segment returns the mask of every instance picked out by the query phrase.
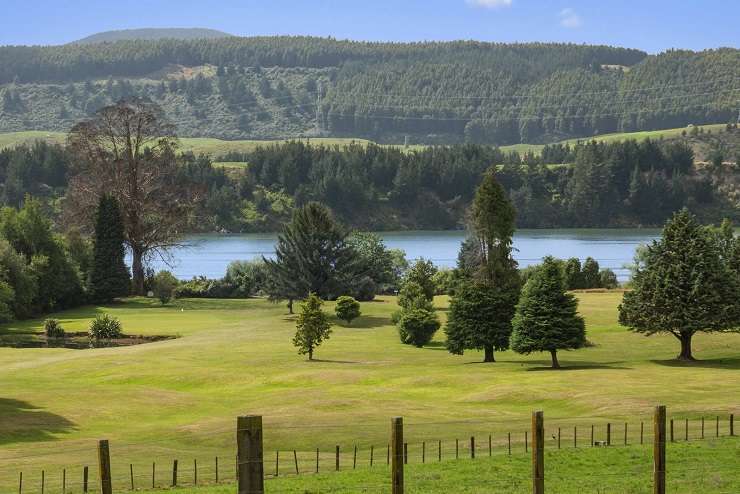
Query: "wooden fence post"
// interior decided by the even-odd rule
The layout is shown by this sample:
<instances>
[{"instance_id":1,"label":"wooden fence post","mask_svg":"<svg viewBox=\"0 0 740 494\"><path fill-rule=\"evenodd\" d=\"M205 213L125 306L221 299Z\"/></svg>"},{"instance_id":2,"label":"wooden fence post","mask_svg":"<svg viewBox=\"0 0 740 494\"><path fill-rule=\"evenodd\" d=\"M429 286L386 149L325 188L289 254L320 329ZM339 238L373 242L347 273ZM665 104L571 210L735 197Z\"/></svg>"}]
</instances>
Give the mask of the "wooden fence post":
<instances>
[{"instance_id":1,"label":"wooden fence post","mask_svg":"<svg viewBox=\"0 0 740 494\"><path fill-rule=\"evenodd\" d=\"M354 445L353 462L353 469L356 469L357 453L357 445Z\"/></svg>"},{"instance_id":2,"label":"wooden fence post","mask_svg":"<svg viewBox=\"0 0 740 494\"><path fill-rule=\"evenodd\" d=\"M84 466L83 471L83 493L88 493L88 486L89 472L89 468L88 466Z\"/></svg>"},{"instance_id":3,"label":"wooden fence post","mask_svg":"<svg viewBox=\"0 0 740 494\"><path fill-rule=\"evenodd\" d=\"M654 436L653 455L654 459L653 486L653 494L665 494L666 490L666 407L662 405L656 407L654 414Z\"/></svg>"},{"instance_id":4,"label":"wooden fence post","mask_svg":"<svg viewBox=\"0 0 740 494\"><path fill-rule=\"evenodd\" d=\"M316 473L319 473L319 469L320 457L319 448L317 448L316 451Z\"/></svg>"},{"instance_id":5,"label":"wooden fence post","mask_svg":"<svg viewBox=\"0 0 740 494\"><path fill-rule=\"evenodd\" d=\"M625 422L624 429L624 445L627 445L628 443L628 424L629 423Z\"/></svg>"},{"instance_id":6,"label":"wooden fence post","mask_svg":"<svg viewBox=\"0 0 740 494\"><path fill-rule=\"evenodd\" d=\"M387 453L386 457L387 461L387 465L390 465L390 443L388 443L387 446Z\"/></svg>"},{"instance_id":7,"label":"wooden fence post","mask_svg":"<svg viewBox=\"0 0 740 494\"><path fill-rule=\"evenodd\" d=\"M640 444L642 445L644 441L644 423L645 422L641 421L640 426Z\"/></svg>"},{"instance_id":8,"label":"wooden fence post","mask_svg":"<svg viewBox=\"0 0 740 494\"><path fill-rule=\"evenodd\" d=\"M19 494L22 494L23 486L23 476L22 472L19 472L19 488L18 490Z\"/></svg>"},{"instance_id":9,"label":"wooden fence post","mask_svg":"<svg viewBox=\"0 0 740 494\"><path fill-rule=\"evenodd\" d=\"M441 462L442 458L442 442L440 439L438 442L438 462Z\"/></svg>"},{"instance_id":10,"label":"wooden fence post","mask_svg":"<svg viewBox=\"0 0 740 494\"><path fill-rule=\"evenodd\" d=\"M135 490L134 481L133 469L133 465L131 463L130 465L130 486L132 491Z\"/></svg>"},{"instance_id":11,"label":"wooden fence post","mask_svg":"<svg viewBox=\"0 0 740 494\"><path fill-rule=\"evenodd\" d=\"M488 441L489 457L493 456L492 455L492 436L493 435L489 434Z\"/></svg>"},{"instance_id":12,"label":"wooden fence post","mask_svg":"<svg viewBox=\"0 0 740 494\"><path fill-rule=\"evenodd\" d=\"M524 434L524 439L525 453L528 452L528 442L529 444L528 437L528 431L525 431Z\"/></svg>"},{"instance_id":13,"label":"wooden fence post","mask_svg":"<svg viewBox=\"0 0 740 494\"><path fill-rule=\"evenodd\" d=\"M173 462L172 475L172 486L175 487L177 486L178 474L178 460L174 458Z\"/></svg>"},{"instance_id":14,"label":"wooden fence post","mask_svg":"<svg viewBox=\"0 0 740 494\"><path fill-rule=\"evenodd\" d=\"M577 426L574 426L574 448L577 448Z\"/></svg>"},{"instance_id":15,"label":"wooden fence post","mask_svg":"<svg viewBox=\"0 0 740 494\"><path fill-rule=\"evenodd\" d=\"M219 477L218 460L218 456L216 456L215 459L215 483L218 484L219 482Z\"/></svg>"},{"instance_id":16,"label":"wooden fence post","mask_svg":"<svg viewBox=\"0 0 740 494\"><path fill-rule=\"evenodd\" d=\"M688 419L689 418L685 419L685 441L688 441L689 439L689 423Z\"/></svg>"},{"instance_id":17,"label":"wooden fence post","mask_svg":"<svg viewBox=\"0 0 740 494\"><path fill-rule=\"evenodd\" d=\"M99 474L100 478L101 494L112 494L112 487L111 468L109 444L107 440L100 440L98 445Z\"/></svg>"},{"instance_id":18,"label":"wooden fence post","mask_svg":"<svg viewBox=\"0 0 740 494\"><path fill-rule=\"evenodd\" d=\"M542 411L537 411L532 413L532 468L533 494L544 494L544 477L545 473L544 468L544 417Z\"/></svg>"},{"instance_id":19,"label":"wooden fence post","mask_svg":"<svg viewBox=\"0 0 740 494\"><path fill-rule=\"evenodd\" d=\"M606 437L606 442L607 446L610 446L611 444L611 423L607 423L607 427L606 432L607 432Z\"/></svg>"},{"instance_id":20,"label":"wooden fence post","mask_svg":"<svg viewBox=\"0 0 740 494\"><path fill-rule=\"evenodd\" d=\"M594 444L594 426L592 423L591 428L591 445L593 448Z\"/></svg>"},{"instance_id":21,"label":"wooden fence post","mask_svg":"<svg viewBox=\"0 0 740 494\"><path fill-rule=\"evenodd\" d=\"M62 494L66 494L66 469L63 469L62 484Z\"/></svg>"},{"instance_id":22,"label":"wooden fence post","mask_svg":"<svg viewBox=\"0 0 740 494\"><path fill-rule=\"evenodd\" d=\"M474 436L471 436L470 441L470 449L471 459L475 459L475 440Z\"/></svg>"},{"instance_id":23,"label":"wooden fence post","mask_svg":"<svg viewBox=\"0 0 740 494\"><path fill-rule=\"evenodd\" d=\"M370 451L370 467L374 466L373 465L374 450L374 446L372 445L371 444Z\"/></svg>"},{"instance_id":24,"label":"wooden fence post","mask_svg":"<svg viewBox=\"0 0 740 494\"><path fill-rule=\"evenodd\" d=\"M408 444L404 442L403 447L403 461L404 465L407 464L408 464Z\"/></svg>"},{"instance_id":25,"label":"wooden fence post","mask_svg":"<svg viewBox=\"0 0 740 494\"><path fill-rule=\"evenodd\" d=\"M340 446L336 444L335 451L335 470L338 471L340 470Z\"/></svg>"},{"instance_id":26,"label":"wooden fence post","mask_svg":"<svg viewBox=\"0 0 740 494\"><path fill-rule=\"evenodd\" d=\"M279 475L279 450L276 450L275 472L275 477L278 477Z\"/></svg>"},{"instance_id":27,"label":"wooden fence post","mask_svg":"<svg viewBox=\"0 0 740 494\"><path fill-rule=\"evenodd\" d=\"M41 472L41 494L44 494L45 490L45 472L43 469Z\"/></svg>"},{"instance_id":28,"label":"wooden fence post","mask_svg":"<svg viewBox=\"0 0 740 494\"><path fill-rule=\"evenodd\" d=\"M392 419L391 441L392 447L392 464L391 468L392 484L392 494L403 494L404 490L404 450L403 429L403 419L399 416Z\"/></svg>"},{"instance_id":29,"label":"wooden fence post","mask_svg":"<svg viewBox=\"0 0 740 494\"><path fill-rule=\"evenodd\" d=\"M705 420L703 416L701 418L701 439L704 439L705 437Z\"/></svg>"},{"instance_id":30,"label":"wooden fence post","mask_svg":"<svg viewBox=\"0 0 740 494\"><path fill-rule=\"evenodd\" d=\"M734 414L730 414L729 419L730 436L734 436Z\"/></svg>"},{"instance_id":31,"label":"wooden fence post","mask_svg":"<svg viewBox=\"0 0 740 494\"><path fill-rule=\"evenodd\" d=\"M423 441L422 444L422 463L425 463L425 441Z\"/></svg>"},{"instance_id":32,"label":"wooden fence post","mask_svg":"<svg viewBox=\"0 0 740 494\"><path fill-rule=\"evenodd\" d=\"M719 416L717 416L716 419L716 437L719 437Z\"/></svg>"},{"instance_id":33,"label":"wooden fence post","mask_svg":"<svg viewBox=\"0 0 740 494\"><path fill-rule=\"evenodd\" d=\"M297 454L296 450L294 450L294 459L295 469L296 475L299 475L299 469L298 465Z\"/></svg>"},{"instance_id":34,"label":"wooden fence post","mask_svg":"<svg viewBox=\"0 0 740 494\"><path fill-rule=\"evenodd\" d=\"M561 429L562 428L558 427L557 442L557 448L560 449L561 449Z\"/></svg>"},{"instance_id":35,"label":"wooden fence post","mask_svg":"<svg viewBox=\"0 0 740 494\"><path fill-rule=\"evenodd\" d=\"M455 460L459 459L459 441L460 440L456 439Z\"/></svg>"},{"instance_id":36,"label":"wooden fence post","mask_svg":"<svg viewBox=\"0 0 740 494\"><path fill-rule=\"evenodd\" d=\"M156 488L155 487L155 470L156 466L154 461L152 464L152 489Z\"/></svg>"},{"instance_id":37,"label":"wooden fence post","mask_svg":"<svg viewBox=\"0 0 740 494\"><path fill-rule=\"evenodd\" d=\"M264 494L264 488L263 437L262 416L242 416L237 418L238 482L238 494Z\"/></svg>"},{"instance_id":38,"label":"wooden fence post","mask_svg":"<svg viewBox=\"0 0 740 494\"><path fill-rule=\"evenodd\" d=\"M509 431L508 436L508 455L511 456L511 434Z\"/></svg>"},{"instance_id":39,"label":"wooden fence post","mask_svg":"<svg viewBox=\"0 0 740 494\"><path fill-rule=\"evenodd\" d=\"M670 422L670 441L673 442L675 441L674 434L674 419L671 419Z\"/></svg>"}]
</instances>

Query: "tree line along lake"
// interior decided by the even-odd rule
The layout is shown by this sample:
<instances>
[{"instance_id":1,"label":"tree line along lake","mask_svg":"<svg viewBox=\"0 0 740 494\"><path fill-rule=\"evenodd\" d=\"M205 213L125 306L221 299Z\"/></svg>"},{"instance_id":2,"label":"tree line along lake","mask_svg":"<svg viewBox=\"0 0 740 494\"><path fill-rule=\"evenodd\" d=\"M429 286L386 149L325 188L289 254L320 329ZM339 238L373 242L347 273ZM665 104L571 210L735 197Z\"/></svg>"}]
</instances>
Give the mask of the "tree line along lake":
<instances>
[{"instance_id":1,"label":"tree line along lake","mask_svg":"<svg viewBox=\"0 0 740 494\"><path fill-rule=\"evenodd\" d=\"M521 268L540 263L543 257L549 255L564 259L576 257L583 261L588 257L596 259L602 268L610 268L616 273L620 282L628 281L629 271L626 266L632 262L637 247L660 237L660 229L548 229L518 230L514 236L514 256ZM184 246L171 250L169 259L152 259L152 266L155 270L168 269L180 279L189 279L195 276L205 276L209 278L219 278L223 276L229 263L235 260L250 260L273 256L277 233L256 233L252 234L209 234L189 235L184 240ZM455 266L460 245L466 236L466 231L406 231L402 232L378 232L388 248L396 248L404 251L409 261L421 258L432 260L439 268L451 268Z\"/></svg>"}]
</instances>

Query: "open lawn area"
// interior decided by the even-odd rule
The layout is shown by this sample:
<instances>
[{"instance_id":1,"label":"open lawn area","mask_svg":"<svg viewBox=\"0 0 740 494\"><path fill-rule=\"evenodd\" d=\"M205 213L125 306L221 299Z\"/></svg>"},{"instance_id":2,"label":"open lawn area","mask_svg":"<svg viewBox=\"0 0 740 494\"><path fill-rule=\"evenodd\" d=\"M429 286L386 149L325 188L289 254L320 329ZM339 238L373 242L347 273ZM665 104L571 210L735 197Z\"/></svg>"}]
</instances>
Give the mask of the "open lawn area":
<instances>
[{"instance_id":1,"label":"open lawn area","mask_svg":"<svg viewBox=\"0 0 740 494\"><path fill-rule=\"evenodd\" d=\"M285 307L262 300L179 300L164 308L152 300L135 298L104 308L88 307L55 314L67 331L84 331L95 314L104 311L118 317L128 335L179 335L177 339L128 347L79 350L47 348L0 348L0 493L17 488L18 470L24 470L29 485L36 485L42 468L47 469L49 481L58 486L61 467L69 468L77 482L81 465L96 465L96 439L110 439L115 472L127 482L129 465L151 478L151 462L157 460L163 485L174 457L192 471L193 458L203 462L203 478L217 454L233 477L235 416L247 414L264 415L266 456L278 449L292 452L283 459L286 472L293 466L292 449L304 462L322 450L322 465L331 468L333 447L341 444L348 463L352 461L350 449L357 444L365 458L371 445L384 461L390 416L404 416L408 442L445 440L445 455L453 454L455 439L479 435L479 441L493 433L495 447L501 447L506 432L511 432L519 449L533 409L545 410L547 437L561 424L572 442L572 428L577 425L585 447L592 423L600 436L607 421L620 425L615 435L621 439L623 422L630 422L630 444L638 440L640 420L648 427L653 405L667 404L670 417L678 418L683 438L683 418L691 419L690 437L698 436L699 416L707 417L707 435L714 432L714 416L722 416L722 434L726 434L726 414L740 411L740 334L699 335L694 340L695 363L679 363L673 360L679 349L678 341L668 336L646 337L628 332L616 323L621 292L578 293L591 347L559 355L563 370L548 370L549 355L520 356L509 352L497 353L495 364L481 364L482 352L451 355L444 349L442 330L431 345L421 349L402 345L389 316L397 308L393 296L362 304L363 315L350 326L337 324L330 339L317 350L314 363L297 354L291 342L296 317L287 315ZM42 319L1 326L0 337L42 329ZM435 302L443 320L448 300L439 296ZM418 468L418 476L438 475ZM738 458L736 441L729 452ZM332 302L324 307L333 314Z\"/></svg>"}]
</instances>

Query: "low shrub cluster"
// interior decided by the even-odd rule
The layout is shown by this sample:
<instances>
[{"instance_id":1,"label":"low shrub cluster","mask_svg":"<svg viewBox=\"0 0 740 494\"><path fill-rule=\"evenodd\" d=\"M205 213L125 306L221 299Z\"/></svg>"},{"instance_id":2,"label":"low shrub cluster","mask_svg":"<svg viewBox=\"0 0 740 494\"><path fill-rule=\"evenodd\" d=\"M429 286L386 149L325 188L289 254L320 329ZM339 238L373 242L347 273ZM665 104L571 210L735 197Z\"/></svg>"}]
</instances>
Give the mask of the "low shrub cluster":
<instances>
[{"instance_id":1,"label":"low shrub cluster","mask_svg":"<svg viewBox=\"0 0 740 494\"><path fill-rule=\"evenodd\" d=\"M122 333L122 327L120 322L117 318L113 317L108 314L97 315L91 323L88 331L90 339L112 339L121 337Z\"/></svg>"},{"instance_id":2,"label":"low shrub cluster","mask_svg":"<svg viewBox=\"0 0 740 494\"><path fill-rule=\"evenodd\" d=\"M58 320L54 319L46 319L44 325L44 332L47 337L52 338L62 338L65 336L65 332L61 324Z\"/></svg>"}]
</instances>

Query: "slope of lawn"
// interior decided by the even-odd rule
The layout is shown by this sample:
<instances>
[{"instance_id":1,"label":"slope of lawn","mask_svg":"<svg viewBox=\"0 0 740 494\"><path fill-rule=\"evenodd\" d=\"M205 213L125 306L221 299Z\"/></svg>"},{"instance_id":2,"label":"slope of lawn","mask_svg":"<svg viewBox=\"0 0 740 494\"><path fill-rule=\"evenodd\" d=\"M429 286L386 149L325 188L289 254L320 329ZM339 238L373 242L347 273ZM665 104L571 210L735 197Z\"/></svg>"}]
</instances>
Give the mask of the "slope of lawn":
<instances>
[{"instance_id":1,"label":"slope of lawn","mask_svg":"<svg viewBox=\"0 0 740 494\"><path fill-rule=\"evenodd\" d=\"M166 307L139 297L103 308L88 307L56 314L67 331L84 331L94 315L105 310L120 319L127 335L179 335L177 339L129 347L80 350L45 348L0 348L0 492L16 488L20 469L29 485L37 484L41 469L46 469L48 482L57 486L63 467L76 479L83 464L95 468L97 439L110 439L116 481L127 482L131 463L137 476L150 475L153 460L164 486L173 460L178 458L184 476L195 459L207 470L217 457L233 471L235 416L247 414L264 415L266 454L281 450L280 471L293 469L292 450L296 450L301 464L315 457L315 448L321 449L322 471L333 465L332 451L340 444L345 465L355 444L366 459L371 446L384 458L390 416L404 416L409 443L445 441L445 455L452 453L455 440L476 435L482 443L492 433L494 446L501 449L506 433L511 431L515 448L521 449L531 410L544 409L549 435L562 425L565 438L576 425L583 444L587 443L590 425L595 424L597 438L603 438L605 422L629 423L630 442L636 441L641 420L648 424L653 405L664 403L683 430L683 418L690 418L690 437L697 437L700 416L706 416L708 435L718 414L725 434L727 414L740 409L740 334L697 335L694 348L699 361L688 365L673 361L679 346L672 336L645 337L628 332L616 324L620 292L578 294L592 347L561 354L562 371L548 370L549 355L520 356L509 352L497 353L497 363L483 365L480 351L454 357L444 349L442 332L423 350L402 345L389 319L396 306L392 296L362 304L363 316L350 326L336 325L330 340L317 350L314 363L297 354L291 343L295 321L283 307L264 300L179 300ZM0 337L42 329L42 319L0 326ZM448 300L441 296L435 301L443 320Z\"/></svg>"}]
</instances>

